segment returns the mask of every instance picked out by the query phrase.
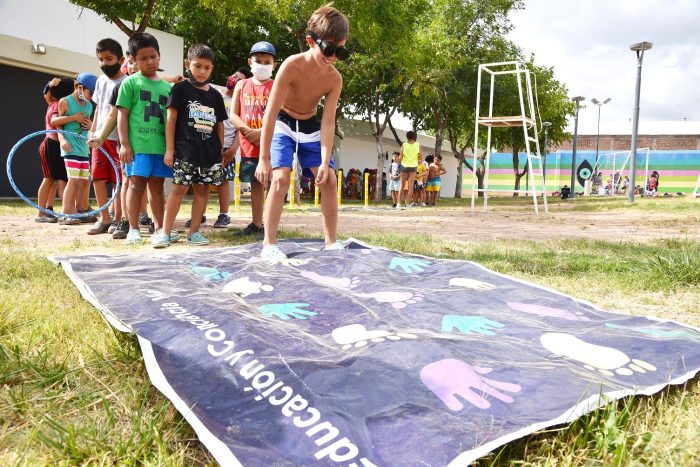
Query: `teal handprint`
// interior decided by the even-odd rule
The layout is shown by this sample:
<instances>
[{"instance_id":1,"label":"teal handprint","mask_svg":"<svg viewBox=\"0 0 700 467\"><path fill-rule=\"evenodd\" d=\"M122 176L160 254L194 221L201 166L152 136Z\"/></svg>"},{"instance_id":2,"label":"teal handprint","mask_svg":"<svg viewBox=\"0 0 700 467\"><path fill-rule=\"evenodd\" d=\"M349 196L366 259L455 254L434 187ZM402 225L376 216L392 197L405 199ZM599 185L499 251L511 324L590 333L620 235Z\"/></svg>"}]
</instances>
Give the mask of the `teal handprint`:
<instances>
[{"instance_id":1,"label":"teal handprint","mask_svg":"<svg viewBox=\"0 0 700 467\"><path fill-rule=\"evenodd\" d=\"M192 264L191 268L194 273L200 277L205 280L214 280L216 281L225 279L230 277L230 273L213 268L203 266L199 266Z\"/></svg>"},{"instance_id":2,"label":"teal handprint","mask_svg":"<svg viewBox=\"0 0 700 467\"><path fill-rule=\"evenodd\" d=\"M282 303L280 304L267 304L259 307L260 312L267 317L271 317L275 316L283 320L288 320L290 317L303 320L310 316L315 316L318 314L313 311L303 309L304 307L308 307L309 303Z\"/></svg>"},{"instance_id":3,"label":"teal handprint","mask_svg":"<svg viewBox=\"0 0 700 467\"><path fill-rule=\"evenodd\" d=\"M431 262L416 258L393 257L389 265L389 269L393 270L399 267L406 273L412 274L413 273L423 272L426 267L431 265Z\"/></svg>"},{"instance_id":4,"label":"teal handprint","mask_svg":"<svg viewBox=\"0 0 700 467\"><path fill-rule=\"evenodd\" d=\"M496 328L502 328L506 326L499 322L494 321L482 316L470 316L446 315L443 317L441 331L444 332L451 332L455 329L464 334L469 334L478 333L484 335L493 336L498 334L490 330Z\"/></svg>"}]
</instances>

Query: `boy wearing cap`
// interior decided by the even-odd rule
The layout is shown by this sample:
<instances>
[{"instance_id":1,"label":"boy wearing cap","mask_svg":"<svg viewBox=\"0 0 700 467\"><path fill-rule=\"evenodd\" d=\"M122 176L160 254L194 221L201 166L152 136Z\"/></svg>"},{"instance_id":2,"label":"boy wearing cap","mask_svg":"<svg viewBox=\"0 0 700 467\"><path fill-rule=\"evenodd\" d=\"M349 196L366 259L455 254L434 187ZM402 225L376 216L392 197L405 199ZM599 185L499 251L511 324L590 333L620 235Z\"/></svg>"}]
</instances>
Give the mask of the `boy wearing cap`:
<instances>
[{"instance_id":1,"label":"boy wearing cap","mask_svg":"<svg viewBox=\"0 0 700 467\"><path fill-rule=\"evenodd\" d=\"M75 214L78 210L89 189L90 170L89 165L89 153L86 140L67 133L59 133L59 142L67 173L68 179L63 195L63 214ZM88 73L81 73L76 78L73 93L59 100L58 107L58 116L54 115L51 121L52 126L87 137L87 131L93 123L88 117L92 112L92 105L90 100L94 91L97 77ZM57 223L64 225L81 225L81 220L77 218L62 217Z\"/></svg>"},{"instance_id":2,"label":"boy wearing cap","mask_svg":"<svg viewBox=\"0 0 700 467\"><path fill-rule=\"evenodd\" d=\"M263 186L272 181L265 207L265 235L261 257L273 261L283 260L286 256L277 246L277 232L285 198L290 182L290 174L295 154L303 170L314 174L316 186L320 189L325 242L325 249L342 249L342 244L336 241L337 217L336 178L331 154L335 128L335 115L342 87L342 77L333 65L336 60L349 58L350 51L345 47L349 33L348 19L334 7L324 6L315 11L308 22L306 40L309 50L286 59L278 72L270 98L263 124L260 148L260 160L255 176ZM316 117L318 103L325 98L321 122Z\"/></svg>"},{"instance_id":3,"label":"boy wearing cap","mask_svg":"<svg viewBox=\"0 0 700 467\"><path fill-rule=\"evenodd\" d=\"M248 61L254 77L239 81L234 90L232 101L231 121L239 132L241 157L240 170L240 181L251 183L252 222L241 231L240 235L249 235L260 234L264 232L263 223L264 189L266 185L259 182L255 176L260 154L260 140L263 117L266 111L273 85L272 72L275 66L276 51L273 45L267 42L262 41L254 44L251 48Z\"/></svg>"},{"instance_id":4,"label":"boy wearing cap","mask_svg":"<svg viewBox=\"0 0 700 467\"><path fill-rule=\"evenodd\" d=\"M218 196L220 212L214 224L214 228L227 228L231 221L228 213L230 202L230 187L231 181L235 180L235 155L239 148L240 142L237 136L237 131L230 119L232 104L232 97L237 82L253 76L248 67L241 67L233 74L227 78L225 89L221 93L225 106L228 118L224 123L224 155L232 162L223 168L225 179L224 183L218 188Z\"/></svg>"}]
</instances>

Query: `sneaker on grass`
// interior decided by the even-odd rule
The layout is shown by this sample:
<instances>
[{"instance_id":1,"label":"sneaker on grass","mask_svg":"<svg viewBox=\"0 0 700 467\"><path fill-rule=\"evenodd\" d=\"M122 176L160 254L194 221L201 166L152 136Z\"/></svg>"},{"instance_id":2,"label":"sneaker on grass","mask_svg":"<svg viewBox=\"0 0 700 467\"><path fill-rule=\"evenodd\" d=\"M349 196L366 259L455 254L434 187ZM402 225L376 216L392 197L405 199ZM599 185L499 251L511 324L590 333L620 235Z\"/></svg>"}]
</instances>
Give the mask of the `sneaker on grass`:
<instances>
[{"instance_id":1,"label":"sneaker on grass","mask_svg":"<svg viewBox=\"0 0 700 467\"><path fill-rule=\"evenodd\" d=\"M179 233L175 230L171 230L170 237L169 235L170 241L170 243L175 243L179 241L180 240L180 236Z\"/></svg>"},{"instance_id":2,"label":"sneaker on grass","mask_svg":"<svg viewBox=\"0 0 700 467\"><path fill-rule=\"evenodd\" d=\"M200 225L204 225L206 222L206 215L203 215L201 221ZM191 219L188 219L185 224L185 227L191 227Z\"/></svg>"},{"instance_id":3,"label":"sneaker on grass","mask_svg":"<svg viewBox=\"0 0 700 467\"><path fill-rule=\"evenodd\" d=\"M87 234L90 235L95 235L107 233L111 225L107 223L97 222L94 227L89 230L88 230Z\"/></svg>"},{"instance_id":4,"label":"sneaker on grass","mask_svg":"<svg viewBox=\"0 0 700 467\"><path fill-rule=\"evenodd\" d=\"M199 245L205 245L210 243L211 242L198 231L191 234L193 235L188 236L186 241L188 244Z\"/></svg>"},{"instance_id":5,"label":"sneaker on grass","mask_svg":"<svg viewBox=\"0 0 700 467\"><path fill-rule=\"evenodd\" d=\"M140 231L137 229L130 229L127 234L126 237L126 244L141 244L143 240Z\"/></svg>"},{"instance_id":6,"label":"sneaker on grass","mask_svg":"<svg viewBox=\"0 0 700 467\"><path fill-rule=\"evenodd\" d=\"M115 220L113 220L110 224L107 234L113 234L116 230L118 226L119 222Z\"/></svg>"},{"instance_id":7,"label":"sneaker on grass","mask_svg":"<svg viewBox=\"0 0 700 467\"><path fill-rule=\"evenodd\" d=\"M239 232L238 235L243 236L247 236L259 234L261 235L264 234L264 226L262 226L258 227L255 223L251 222L251 223Z\"/></svg>"},{"instance_id":8,"label":"sneaker on grass","mask_svg":"<svg viewBox=\"0 0 700 467\"><path fill-rule=\"evenodd\" d=\"M117 226L113 234L113 239L125 239L130 229L128 221L122 217L122 220L117 223Z\"/></svg>"},{"instance_id":9,"label":"sneaker on grass","mask_svg":"<svg viewBox=\"0 0 700 467\"><path fill-rule=\"evenodd\" d=\"M219 214L218 218L214 224L214 228L226 228L231 222L230 217L226 214L221 213L223 214Z\"/></svg>"},{"instance_id":10,"label":"sneaker on grass","mask_svg":"<svg viewBox=\"0 0 700 467\"><path fill-rule=\"evenodd\" d=\"M162 229L152 237L151 243L152 247L158 249L168 247L170 244L170 237L171 236L167 235Z\"/></svg>"}]
</instances>

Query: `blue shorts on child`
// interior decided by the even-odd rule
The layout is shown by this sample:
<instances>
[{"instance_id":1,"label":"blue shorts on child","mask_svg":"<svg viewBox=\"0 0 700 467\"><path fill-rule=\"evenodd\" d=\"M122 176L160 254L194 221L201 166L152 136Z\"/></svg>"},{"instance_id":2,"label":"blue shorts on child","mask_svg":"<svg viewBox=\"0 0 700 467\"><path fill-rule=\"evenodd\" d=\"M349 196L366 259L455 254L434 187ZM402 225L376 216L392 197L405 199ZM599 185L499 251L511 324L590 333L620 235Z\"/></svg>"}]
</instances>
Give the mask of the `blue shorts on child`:
<instances>
[{"instance_id":1,"label":"blue shorts on child","mask_svg":"<svg viewBox=\"0 0 700 467\"><path fill-rule=\"evenodd\" d=\"M163 159L164 156L159 154L146 154L138 153L134 155L133 163L124 165L127 177L136 176L147 178L151 177L168 178L173 177L173 169L164 164Z\"/></svg>"},{"instance_id":2,"label":"blue shorts on child","mask_svg":"<svg viewBox=\"0 0 700 467\"><path fill-rule=\"evenodd\" d=\"M295 119L284 112L280 111L275 126L270 152L272 168L287 167L292 168L295 150L304 175L309 177L313 176L309 169L319 167L322 161L320 139L320 121L315 116L306 120ZM331 158L330 168L334 169L334 163Z\"/></svg>"}]
</instances>

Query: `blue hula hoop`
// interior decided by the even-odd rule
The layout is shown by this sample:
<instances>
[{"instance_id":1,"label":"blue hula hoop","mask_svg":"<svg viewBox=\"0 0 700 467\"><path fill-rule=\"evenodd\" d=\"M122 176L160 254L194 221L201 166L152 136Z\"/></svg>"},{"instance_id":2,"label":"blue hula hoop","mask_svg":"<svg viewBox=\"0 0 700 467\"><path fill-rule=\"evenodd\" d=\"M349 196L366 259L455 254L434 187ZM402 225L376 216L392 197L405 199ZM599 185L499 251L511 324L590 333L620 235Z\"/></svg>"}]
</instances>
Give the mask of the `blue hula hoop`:
<instances>
[{"instance_id":1,"label":"blue hula hoop","mask_svg":"<svg viewBox=\"0 0 700 467\"><path fill-rule=\"evenodd\" d=\"M50 216L56 217L81 218L99 214L103 210L108 208L114 201L118 195L121 184L121 176L119 168L112 158L102 146L98 148L107 158L115 171L116 177L116 183L113 195L106 204L92 211L82 213L70 214L60 214L41 207L33 202L22 193L17 186L12 176L11 169L11 162L18 148L27 141L37 136L53 133L69 134L84 140L87 142L88 138L82 135L70 131L58 130L42 130L30 134L19 140L12 148L7 158L6 169L9 182L16 193L29 205Z\"/></svg>"}]
</instances>

